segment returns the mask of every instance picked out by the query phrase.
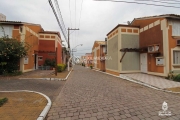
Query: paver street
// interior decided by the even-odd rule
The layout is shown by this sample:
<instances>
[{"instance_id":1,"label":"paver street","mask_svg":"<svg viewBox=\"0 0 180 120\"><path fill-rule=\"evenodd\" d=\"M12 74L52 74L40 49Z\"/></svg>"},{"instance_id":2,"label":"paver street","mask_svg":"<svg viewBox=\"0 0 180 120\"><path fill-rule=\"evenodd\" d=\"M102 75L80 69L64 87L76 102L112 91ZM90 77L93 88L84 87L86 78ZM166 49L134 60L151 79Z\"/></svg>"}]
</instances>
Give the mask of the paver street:
<instances>
[{"instance_id":1,"label":"paver street","mask_svg":"<svg viewBox=\"0 0 180 120\"><path fill-rule=\"evenodd\" d=\"M168 93L156 90L149 88L127 81L111 76L98 72L91 70L91 69L76 65L73 72L71 74L64 87L54 102L47 116L47 120L71 120L69 119L78 120L95 120L99 119L106 120L118 120L122 119L131 120L140 120L144 119L148 120L156 120L161 119L178 120L180 117L180 96L176 94ZM172 115L170 117L164 116L158 116L159 111L163 111L162 108L162 103L165 101L168 105L168 110L166 111L171 111Z\"/></svg>"}]
</instances>

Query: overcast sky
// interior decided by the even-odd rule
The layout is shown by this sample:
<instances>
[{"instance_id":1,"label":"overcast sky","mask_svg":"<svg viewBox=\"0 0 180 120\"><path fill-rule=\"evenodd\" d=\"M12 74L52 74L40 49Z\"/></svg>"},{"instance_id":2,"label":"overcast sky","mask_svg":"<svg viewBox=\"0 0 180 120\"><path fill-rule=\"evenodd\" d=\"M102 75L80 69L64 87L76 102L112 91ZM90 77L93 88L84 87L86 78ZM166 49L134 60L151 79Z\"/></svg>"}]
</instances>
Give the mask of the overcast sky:
<instances>
[{"instance_id":1,"label":"overcast sky","mask_svg":"<svg viewBox=\"0 0 180 120\"><path fill-rule=\"evenodd\" d=\"M90 0L58 0L59 5L61 12L66 28L78 28L81 30L72 32L70 36L70 40L71 48L75 47L76 45L83 44L83 46L78 46L75 55L81 56L87 53L91 52L92 47L95 40L104 40L108 32L112 30L116 25L121 24L125 24L129 21L131 21L135 18L147 16L150 16L164 14L179 14L180 8L172 8L152 6L133 4L126 3L108 2L107 1L103 2L96 1ZM61 32L57 22L51 8L47 0L0 0L0 13L3 13L9 21L19 21L32 23L39 24L46 30L57 31ZM168 4L172 6L180 7L180 4ZM151 3L154 4L163 4L161 3ZM64 39L62 34L61 33L62 39ZM125 0L128 1L134 1L132 0Z\"/></svg>"}]
</instances>

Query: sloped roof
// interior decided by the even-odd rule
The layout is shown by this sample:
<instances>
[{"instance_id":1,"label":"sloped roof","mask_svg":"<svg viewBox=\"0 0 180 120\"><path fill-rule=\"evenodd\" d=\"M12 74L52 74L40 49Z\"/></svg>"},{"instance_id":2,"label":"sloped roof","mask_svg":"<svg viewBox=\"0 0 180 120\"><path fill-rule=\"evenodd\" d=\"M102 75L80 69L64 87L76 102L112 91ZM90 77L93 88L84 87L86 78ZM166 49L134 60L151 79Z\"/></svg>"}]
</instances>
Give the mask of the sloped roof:
<instances>
[{"instance_id":1,"label":"sloped roof","mask_svg":"<svg viewBox=\"0 0 180 120\"><path fill-rule=\"evenodd\" d=\"M94 41L101 45L105 45L105 41Z\"/></svg>"},{"instance_id":2,"label":"sloped roof","mask_svg":"<svg viewBox=\"0 0 180 120\"><path fill-rule=\"evenodd\" d=\"M38 33L42 33L43 35L43 33L48 34L57 34L61 39L60 33L57 31L43 31Z\"/></svg>"},{"instance_id":3,"label":"sloped roof","mask_svg":"<svg viewBox=\"0 0 180 120\"><path fill-rule=\"evenodd\" d=\"M23 22L19 21L8 21L0 20L0 23L3 24L23 24Z\"/></svg>"},{"instance_id":4,"label":"sloped roof","mask_svg":"<svg viewBox=\"0 0 180 120\"><path fill-rule=\"evenodd\" d=\"M100 45L105 45L106 44L105 41L94 41L94 43L92 49L93 50L95 46L95 45L99 44Z\"/></svg>"},{"instance_id":5,"label":"sloped roof","mask_svg":"<svg viewBox=\"0 0 180 120\"><path fill-rule=\"evenodd\" d=\"M180 15L174 14L162 14L162 15L148 16L137 18L134 19L144 19L157 18L165 18L163 17L170 18L176 18L180 19Z\"/></svg>"},{"instance_id":6,"label":"sloped roof","mask_svg":"<svg viewBox=\"0 0 180 120\"><path fill-rule=\"evenodd\" d=\"M107 35L107 36L112 32L119 27L140 27L138 26L130 25L122 24L118 24L117 26L110 31Z\"/></svg>"},{"instance_id":7,"label":"sloped roof","mask_svg":"<svg viewBox=\"0 0 180 120\"><path fill-rule=\"evenodd\" d=\"M167 18L180 19L180 15L176 14L162 14L162 15L148 16L136 18L134 18L132 22L131 21L131 25L135 20L143 20L147 19L160 18Z\"/></svg>"},{"instance_id":8,"label":"sloped roof","mask_svg":"<svg viewBox=\"0 0 180 120\"><path fill-rule=\"evenodd\" d=\"M25 24L29 25L42 26L40 24L28 23L28 22L14 21L9 21L5 20L7 21L1 20L0 19L0 24L4 24L13 25L21 25ZM42 27L41 26L41 28L42 28Z\"/></svg>"}]
</instances>

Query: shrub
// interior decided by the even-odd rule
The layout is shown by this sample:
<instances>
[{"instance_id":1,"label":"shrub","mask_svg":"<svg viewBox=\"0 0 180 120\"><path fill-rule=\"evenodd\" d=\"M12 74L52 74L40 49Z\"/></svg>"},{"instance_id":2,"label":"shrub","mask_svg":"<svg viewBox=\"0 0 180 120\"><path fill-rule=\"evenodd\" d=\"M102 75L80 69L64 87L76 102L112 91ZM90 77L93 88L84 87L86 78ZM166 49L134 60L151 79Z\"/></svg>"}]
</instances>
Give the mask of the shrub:
<instances>
[{"instance_id":1,"label":"shrub","mask_svg":"<svg viewBox=\"0 0 180 120\"><path fill-rule=\"evenodd\" d=\"M12 38L8 38L8 36L3 36L5 37L0 38L0 74L7 73L12 73L17 70L19 70L19 62L20 58L27 56L29 48L30 48L30 45L24 42L20 42L17 40Z\"/></svg>"},{"instance_id":2,"label":"shrub","mask_svg":"<svg viewBox=\"0 0 180 120\"><path fill-rule=\"evenodd\" d=\"M56 64L55 59L47 59L49 58L45 59L44 66L48 66L55 67L55 62Z\"/></svg>"},{"instance_id":3,"label":"shrub","mask_svg":"<svg viewBox=\"0 0 180 120\"><path fill-rule=\"evenodd\" d=\"M3 98L1 99L0 100L0 107L9 100L7 98Z\"/></svg>"},{"instance_id":4,"label":"shrub","mask_svg":"<svg viewBox=\"0 0 180 120\"><path fill-rule=\"evenodd\" d=\"M22 71L16 70L12 71L11 73L9 73L6 71L3 72L3 76L17 76L22 74Z\"/></svg>"},{"instance_id":5,"label":"shrub","mask_svg":"<svg viewBox=\"0 0 180 120\"><path fill-rule=\"evenodd\" d=\"M94 66L90 65L90 68L93 69L93 67Z\"/></svg>"},{"instance_id":6,"label":"shrub","mask_svg":"<svg viewBox=\"0 0 180 120\"><path fill-rule=\"evenodd\" d=\"M65 70L66 68L66 64L58 64L57 67L57 72L61 72Z\"/></svg>"},{"instance_id":7,"label":"shrub","mask_svg":"<svg viewBox=\"0 0 180 120\"><path fill-rule=\"evenodd\" d=\"M176 75L173 79L175 81L176 81L180 82L180 74Z\"/></svg>"}]
</instances>

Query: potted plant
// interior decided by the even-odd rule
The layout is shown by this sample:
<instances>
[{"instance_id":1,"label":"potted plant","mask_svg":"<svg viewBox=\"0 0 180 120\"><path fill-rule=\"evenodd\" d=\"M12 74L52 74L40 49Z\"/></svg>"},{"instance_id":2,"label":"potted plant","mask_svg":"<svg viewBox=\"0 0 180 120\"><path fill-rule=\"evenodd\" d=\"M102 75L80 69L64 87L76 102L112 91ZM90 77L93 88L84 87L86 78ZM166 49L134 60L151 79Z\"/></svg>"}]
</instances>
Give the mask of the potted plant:
<instances>
[{"instance_id":1,"label":"potted plant","mask_svg":"<svg viewBox=\"0 0 180 120\"><path fill-rule=\"evenodd\" d=\"M90 65L90 68L93 69L93 67L94 66Z\"/></svg>"}]
</instances>

